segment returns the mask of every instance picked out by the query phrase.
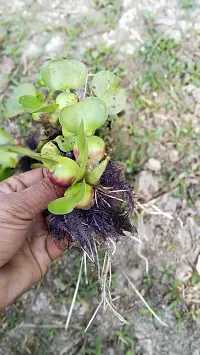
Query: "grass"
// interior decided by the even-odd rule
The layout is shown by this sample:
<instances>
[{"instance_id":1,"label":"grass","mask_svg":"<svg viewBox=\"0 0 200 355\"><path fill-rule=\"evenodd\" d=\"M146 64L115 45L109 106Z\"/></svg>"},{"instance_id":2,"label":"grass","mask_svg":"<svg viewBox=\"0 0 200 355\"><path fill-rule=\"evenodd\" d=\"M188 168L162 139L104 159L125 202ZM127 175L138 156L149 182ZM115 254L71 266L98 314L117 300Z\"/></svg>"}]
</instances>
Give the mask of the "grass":
<instances>
[{"instance_id":1,"label":"grass","mask_svg":"<svg viewBox=\"0 0 200 355\"><path fill-rule=\"evenodd\" d=\"M197 5L195 0L180 0L180 5L182 9L190 10L194 9Z\"/></svg>"},{"instance_id":2,"label":"grass","mask_svg":"<svg viewBox=\"0 0 200 355\"><path fill-rule=\"evenodd\" d=\"M134 355L135 353L135 351L134 351L136 343L131 333L131 326L130 324L126 324L122 329L118 330L115 331L115 335L117 338L117 346L120 353L127 355Z\"/></svg>"},{"instance_id":3,"label":"grass","mask_svg":"<svg viewBox=\"0 0 200 355\"><path fill-rule=\"evenodd\" d=\"M109 26L109 27L114 29L116 27L121 14L121 9L120 0L93 0L93 7L96 9L101 10L102 15L103 19L103 22Z\"/></svg>"},{"instance_id":4,"label":"grass","mask_svg":"<svg viewBox=\"0 0 200 355\"><path fill-rule=\"evenodd\" d=\"M177 98L175 93L180 90L184 85L193 84L199 86L200 84L199 76L200 72L200 59L195 60L192 58L182 58L182 43L175 40L164 36L156 30L150 29L149 38L145 40L143 44L138 49L135 60L140 61L141 70L137 78L137 82L133 90L133 94L135 98L134 108L137 111L143 110L147 108L155 110L158 106L155 102L158 93L162 92L166 94L168 98L172 101ZM171 106L166 104L166 108L170 110Z\"/></svg>"}]
</instances>

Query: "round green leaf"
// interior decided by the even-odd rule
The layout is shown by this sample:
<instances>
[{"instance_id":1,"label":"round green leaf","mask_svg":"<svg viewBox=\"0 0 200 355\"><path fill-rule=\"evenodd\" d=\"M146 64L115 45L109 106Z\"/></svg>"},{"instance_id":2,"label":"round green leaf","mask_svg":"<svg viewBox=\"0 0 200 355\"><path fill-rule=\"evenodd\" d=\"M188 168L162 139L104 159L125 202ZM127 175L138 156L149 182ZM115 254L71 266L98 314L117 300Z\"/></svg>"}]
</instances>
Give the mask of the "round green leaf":
<instances>
[{"instance_id":1,"label":"round green leaf","mask_svg":"<svg viewBox=\"0 0 200 355\"><path fill-rule=\"evenodd\" d=\"M57 90L75 89L78 90L84 86L86 80L87 72L87 68L81 61L63 59L57 58L59 59L54 59L47 62L42 65L41 70L41 76L44 83L47 87L54 91Z\"/></svg>"},{"instance_id":2,"label":"round green leaf","mask_svg":"<svg viewBox=\"0 0 200 355\"><path fill-rule=\"evenodd\" d=\"M20 105L19 100L19 98L20 96L29 95L36 97L37 93L35 87L31 84L26 83L28 84L23 84L15 88L13 92L13 97L6 102L4 114L5 118L10 118L18 115L23 113L24 112L24 108Z\"/></svg>"},{"instance_id":3,"label":"round green leaf","mask_svg":"<svg viewBox=\"0 0 200 355\"><path fill-rule=\"evenodd\" d=\"M116 75L109 71L101 71L94 75L92 82L92 89L96 96L98 97L102 97L106 92L110 90L111 87L117 88L119 81Z\"/></svg>"},{"instance_id":4,"label":"round green leaf","mask_svg":"<svg viewBox=\"0 0 200 355\"><path fill-rule=\"evenodd\" d=\"M19 105L19 101L18 97L15 97L11 99L8 99L5 106L4 117L7 118L11 118L18 115L23 113L24 111L24 110L20 104Z\"/></svg>"},{"instance_id":5,"label":"round green leaf","mask_svg":"<svg viewBox=\"0 0 200 355\"><path fill-rule=\"evenodd\" d=\"M27 112L32 113L36 111L41 108L42 105L40 100L39 100L35 97L31 95L24 95L19 98L19 102L20 104Z\"/></svg>"},{"instance_id":6,"label":"round green leaf","mask_svg":"<svg viewBox=\"0 0 200 355\"><path fill-rule=\"evenodd\" d=\"M109 71L101 71L94 75L92 82L92 89L93 91L97 97L104 101L108 109L108 114L113 115L118 113L124 108L126 101L126 97L125 92L124 90L119 88L119 81L116 75Z\"/></svg>"},{"instance_id":7,"label":"round green leaf","mask_svg":"<svg viewBox=\"0 0 200 355\"><path fill-rule=\"evenodd\" d=\"M126 103L126 95L124 90L119 88L117 88L106 92L101 98L105 103L108 109L109 116L110 115L114 115L120 112L124 107Z\"/></svg>"},{"instance_id":8,"label":"round green leaf","mask_svg":"<svg viewBox=\"0 0 200 355\"><path fill-rule=\"evenodd\" d=\"M31 84L25 83L27 84L22 84L14 89L13 94L13 96L19 98L20 96L29 95L37 97L35 96L37 96L37 92L34 86Z\"/></svg>"},{"instance_id":9,"label":"round green leaf","mask_svg":"<svg viewBox=\"0 0 200 355\"><path fill-rule=\"evenodd\" d=\"M77 96L73 93L62 93L58 95L56 99L56 105L57 103L59 105L58 109L60 110L64 109L63 108L76 103L78 102L78 100Z\"/></svg>"},{"instance_id":10,"label":"round green leaf","mask_svg":"<svg viewBox=\"0 0 200 355\"><path fill-rule=\"evenodd\" d=\"M108 116L107 109L105 103L101 100L97 98L93 97L89 97L76 104L67 107L62 110L60 114L60 123L67 131L72 133L77 134L81 121L83 121L84 125L84 131L87 135L91 135L106 122Z\"/></svg>"}]
</instances>

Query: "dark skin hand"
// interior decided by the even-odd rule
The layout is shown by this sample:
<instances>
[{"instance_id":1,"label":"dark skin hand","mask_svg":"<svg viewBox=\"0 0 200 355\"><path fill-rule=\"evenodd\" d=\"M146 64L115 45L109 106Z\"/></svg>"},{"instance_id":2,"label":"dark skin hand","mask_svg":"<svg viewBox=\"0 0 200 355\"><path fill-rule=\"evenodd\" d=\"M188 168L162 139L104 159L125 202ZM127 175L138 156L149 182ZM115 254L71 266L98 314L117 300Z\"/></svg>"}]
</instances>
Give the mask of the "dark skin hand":
<instances>
[{"instance_id":1,"label":"dark skin hand","mask_svg":"<svg viewBox=\"0 0 200 355\"><path fill-rule=\"evenodd\" d=\"M0 183L0 309L4 308L41 279L44 275L52 262L62 255L64 248L60 243L55 243L49 234L42 213L47 207L49 202L63 195L64 190L54 185L48 180L46 169L37 169L15 176L9 178Z\"/></svg>"}]
</instances>

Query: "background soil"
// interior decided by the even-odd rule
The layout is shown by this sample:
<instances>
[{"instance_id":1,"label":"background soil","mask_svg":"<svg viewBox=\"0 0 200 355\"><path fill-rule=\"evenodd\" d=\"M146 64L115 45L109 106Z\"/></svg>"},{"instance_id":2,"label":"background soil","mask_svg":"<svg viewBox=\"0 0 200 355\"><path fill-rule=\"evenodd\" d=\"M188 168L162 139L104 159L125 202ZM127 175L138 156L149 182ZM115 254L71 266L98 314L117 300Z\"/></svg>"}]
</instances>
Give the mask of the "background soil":
<instances>
[{"instance_id":1,"label":"background soil","mask_svg":"<svg viewBox=\"0 0 200 355\"><path fill-rule=\"evenodd\" d=\"M21 82L33 82L39 65L45 60L57 56L65 56L82 60L87 64L92 72L105 68L112 70L120 77L122 86L126 89L128 98L125 112L119 116L108 132L103 132L112 156L124 163L127 179L135 186L140 206L134 222L138 227L138 236L142 242L142 251L149 261L149 275L146 274L144 261L138 255L138 244L123 237L117 246L117 260L126 271L147 301L169 327L164 327L156 321L131 289L117 267L113 266L112 294L116 297L117 310L129 321L129 325L122 327L110 311L99 313L88 332L84 334L84 329L98 303L98 291L96 283L96 269L89 263L90 281L88 285L82 280L69 331L64 330L65 322L76 283L81 256L75 251L67 251L61 259L53 264L43 281L34 287L17 301L0 314L0 354L75 354L200 355L199 331L200 277L196 269L200 248L199 242L200 232L200 167L199 162L200 140L200 2L193 0L163 0L159 1L147 0L136 1L132 0L116 1L103 0L91 1L87 0L21 1L14 0L10 3L0 0L0 77L1 125L12 134L25 136L33 130L29 119L4 121L3 116L3 107L14 86Z\"/></svg>"}]
</instances>

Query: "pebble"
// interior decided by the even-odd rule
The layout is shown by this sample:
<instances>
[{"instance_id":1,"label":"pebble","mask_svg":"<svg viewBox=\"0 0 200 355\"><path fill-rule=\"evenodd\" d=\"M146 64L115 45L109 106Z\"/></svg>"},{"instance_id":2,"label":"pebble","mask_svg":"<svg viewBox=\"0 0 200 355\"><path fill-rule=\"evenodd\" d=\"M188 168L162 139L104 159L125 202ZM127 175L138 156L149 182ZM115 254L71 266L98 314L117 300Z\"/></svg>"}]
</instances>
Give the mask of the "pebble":
<instances>
[{"instance_id":1,"label":"pebble","mask_svg":"<svg viewBox=\"0 0 200 355\"><path fill-rule=\"evenodd\" d=\"M197 104L195 110L195 114L199 119L200 117L200 104Z\"/></svg>"},{"instance_id":2,"label":"pebble","mask_svg":"<svg viewBox=\"0 0 200 355\"><path fill-rule=\"evenodd\" d=\"M200 199L198 199L194 202L196 203L194 204L196 209L200 211Z\"/></svg>"},{"instance_id":3,"label":"pebble","mask_svg":"<svg viewBox=\"0 0 200 355\"><path fill-rule=\"evenodd\" d=\"M161 168L161 164L159 160L152 158L150 158L147 163L147 166L149 170L157 172L158 170L159 172Z\"/></svg>"},{"instance_id":4,"label":"pebble","mask_svg":"<svg viewBox=\"0 0 200 355\"><path fill-rule=\"evenodd\" d=\"M200 88L196 88L192 91L192 95L196 103L200 104Z\"/></svg>"},{"instance_id":5,"label":"pebble","mask_svg":"<svg viewBox=\"0 0 200 355\"><path fill-rule=\"evenodd\" d=\"M146 171L142 171L138 176L136 180L136 187L138 196L146 201L151 200L153 196L159 189L159 184L157 180L155 180L151 172Z\"/></svg>"},{"instance_id":6,"label":"pebble","mask_svg":"<svg viewBox=\"0 0 200 355\"><path fill-rule=\"evenodd\" d=\"M179 159L179 152L176 150L174 149L170 151L169 156L171 162L174 163L178 161Z\"/></svg>"}]
</instances>

